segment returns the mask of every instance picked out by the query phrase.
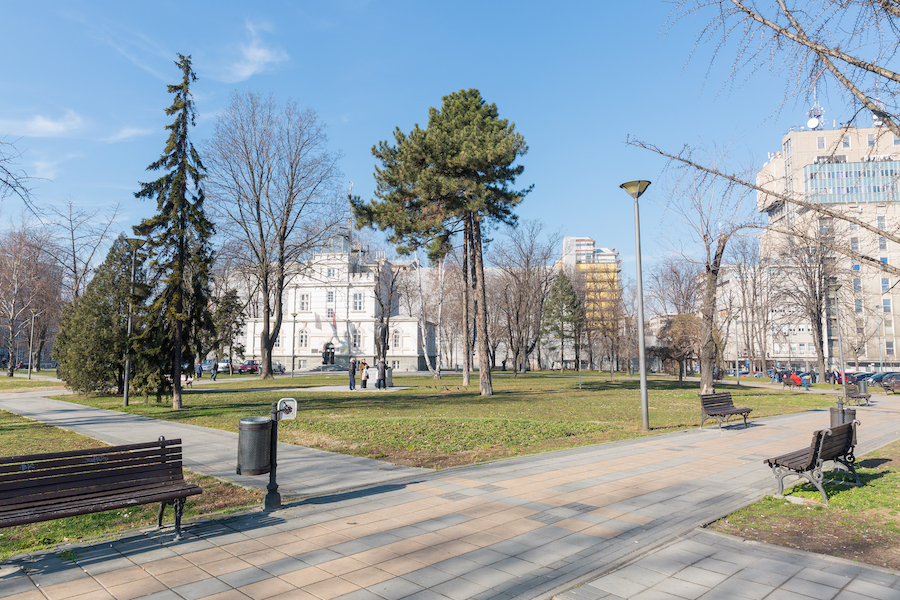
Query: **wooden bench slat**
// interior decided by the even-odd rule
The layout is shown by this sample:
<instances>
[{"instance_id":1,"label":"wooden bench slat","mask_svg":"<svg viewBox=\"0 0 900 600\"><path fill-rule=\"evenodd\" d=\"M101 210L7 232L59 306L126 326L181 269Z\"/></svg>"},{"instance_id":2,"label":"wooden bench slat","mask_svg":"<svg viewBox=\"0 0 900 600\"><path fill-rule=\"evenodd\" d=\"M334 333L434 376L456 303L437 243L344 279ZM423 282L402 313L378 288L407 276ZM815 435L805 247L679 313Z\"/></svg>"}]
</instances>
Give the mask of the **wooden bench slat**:
<instances>
[{"instance_id":1,"label":"wooden bench slat","mask_svg":"<svg viewBox=\"0 0 900 600\"><path fill-rule=\"evenodd\" d=\"M0 492L0 500L4 500L14 497L33 497L37 498L50 497L59 498L78 494L86 490L109 491L142 485L146 483L162 483L183 481L183 477L176 473L156 470L145 470L139 478L132 474L128 477L120 477L102 480L87 480L81 485L72 485L72 482L53 483L29 487L27 481L21 483L20 487Z\"/></svg>"},{"instance_id":2,"label":"wooden bench slat","mask_svg":"<svg viewBox=\"0 0 900 600\"><path fill-rule=\"evenodd\" d=\"M13 456L4 457L0 457L0 463L16 463L47 460L57 458L64 458L83 455L86 456L100 454L107 454L111 452L120 452L144 449L177 446L180 452L181 439L172 439L124 445L93 448L60 452Z\"/></svg>"}]
</instances>

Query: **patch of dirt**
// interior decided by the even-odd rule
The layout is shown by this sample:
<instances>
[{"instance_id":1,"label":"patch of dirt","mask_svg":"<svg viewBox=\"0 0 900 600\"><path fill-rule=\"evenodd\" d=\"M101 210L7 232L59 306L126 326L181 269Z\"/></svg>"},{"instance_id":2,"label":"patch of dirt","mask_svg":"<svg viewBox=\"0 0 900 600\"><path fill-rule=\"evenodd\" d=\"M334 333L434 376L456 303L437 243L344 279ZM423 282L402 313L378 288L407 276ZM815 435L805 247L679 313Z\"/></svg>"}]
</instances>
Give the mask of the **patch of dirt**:
<instances>
[{"instance_id":1,"label":"patch of dirt","mask_svg":"<svg viewBox=\"0 0 900 600\"><path fill-rule=\"evenodd\" d=\"M894 533L884 526L888 521L882 518L874 518L866 514L852 514L844 510L832 508L806 518L767 516L765 529L754 527L739 527L729 522L726 518L715 523L709 528L751 540L858 561L863 563L900 570L900 534Z\"/></svg>"}]
</instances>

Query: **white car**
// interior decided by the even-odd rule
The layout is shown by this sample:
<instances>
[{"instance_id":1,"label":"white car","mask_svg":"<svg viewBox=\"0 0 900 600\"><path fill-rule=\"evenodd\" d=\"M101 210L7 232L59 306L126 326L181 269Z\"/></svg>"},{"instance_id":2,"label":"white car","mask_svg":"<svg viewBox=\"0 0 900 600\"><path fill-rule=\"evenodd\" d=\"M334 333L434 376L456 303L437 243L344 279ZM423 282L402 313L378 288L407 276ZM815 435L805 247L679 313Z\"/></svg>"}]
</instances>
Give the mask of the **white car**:
<instances>
[{"instance_id":1,"label":"white car","mask_svg":"<svg viewBox=\"0 0 900 600\"><path fill-rule=\"evenodd\" d=\"M219 360L217 364L217 369L218 373L230 373L230 367L228 359Z\"/></svg>"},{"instance_id":2,"label":"white car","mask_svg":"<svg viewBox=\"0 0 900 600\"><path fill-rule=\"evenodd\" d=\"M278 361L272 361L272 374L284 374L286 370L283 364Z\"/></svg>"}]
</instances>

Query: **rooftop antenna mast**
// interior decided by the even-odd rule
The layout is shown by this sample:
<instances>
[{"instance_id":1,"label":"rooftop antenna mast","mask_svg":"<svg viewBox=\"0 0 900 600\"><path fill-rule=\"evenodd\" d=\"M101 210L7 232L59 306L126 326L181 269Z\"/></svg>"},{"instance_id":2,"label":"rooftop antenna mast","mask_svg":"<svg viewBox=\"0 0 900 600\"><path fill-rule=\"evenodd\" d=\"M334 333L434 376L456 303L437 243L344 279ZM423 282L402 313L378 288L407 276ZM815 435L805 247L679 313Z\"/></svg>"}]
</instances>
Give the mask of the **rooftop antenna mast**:
<instances>
[{"instance_id":1,"label":"rooftop antenna mast","mask_svg":"<svg viewBox=\"0 0 900 600\"><path fill-rule=\"evenodd\" d=\"M825 110L817 103L817 86L814 90L814 103L808 113L809 121L808 119L807 125L810 130L818 130L822 129L822 118Z\"/></svg>"}]
</instances>

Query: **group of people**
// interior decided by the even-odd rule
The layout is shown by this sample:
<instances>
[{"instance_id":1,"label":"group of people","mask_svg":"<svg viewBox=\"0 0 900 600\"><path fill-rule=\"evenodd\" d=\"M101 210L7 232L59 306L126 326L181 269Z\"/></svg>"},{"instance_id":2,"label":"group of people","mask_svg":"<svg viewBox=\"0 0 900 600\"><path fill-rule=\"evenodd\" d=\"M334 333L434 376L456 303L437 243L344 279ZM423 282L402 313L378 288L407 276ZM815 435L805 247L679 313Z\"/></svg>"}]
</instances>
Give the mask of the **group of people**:
<instances>
[{"instance_id":1,"label":"group of people","mask_svg":"<svg viewBox=\"0 0 900 600\"><path fill-rule=\"evenodd\" d=\"M369 364L363 359L357 362L355 358L351 356L349 366L349 386L350 390L356 390L356 376L358 371L362 389L366 389L369 376ZM376 365L376 376L375 385L376 389L386 389L386 373L387 369L384 359L374 361Z\"/></svg>"},{"instance_id":2,"label":"group of people","mask_svg":"<svg viewBox=\"0 0 900 600\"><path fill-rule=\"evenodd\" d=\"M216 355L210 366L210 377L212 381L215 381L217 376L219 359L218 355ZM201 379L202 377L203 369L202 365L199 361L194 364L195 376L196 379Z\"/></svg>"},{"instance_id":3,"label":"group of people","mask_svg":"<svg viewBox=\"0 0 900 600\"><path fill-rule=\"evenodd\" d=\"M794 370L783 370L777 366L773 371L772 383L782 383L784 379L788 379L796 385L798 386L803 385L806 391L809 391L809 381L808 376L800 377Z\"/></svg>"}]
</instances>

